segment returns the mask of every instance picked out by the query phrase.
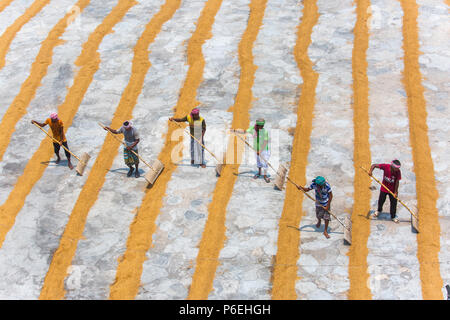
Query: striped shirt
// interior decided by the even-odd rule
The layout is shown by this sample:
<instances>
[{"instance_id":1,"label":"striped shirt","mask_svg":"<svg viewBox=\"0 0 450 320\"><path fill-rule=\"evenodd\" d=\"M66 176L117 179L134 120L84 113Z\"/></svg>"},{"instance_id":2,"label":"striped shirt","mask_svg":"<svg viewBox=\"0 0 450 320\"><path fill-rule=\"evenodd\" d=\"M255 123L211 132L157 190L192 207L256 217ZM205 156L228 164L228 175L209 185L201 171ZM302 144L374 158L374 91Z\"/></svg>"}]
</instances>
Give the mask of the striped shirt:
<instances>
[{"instance_id":1,"label":"striped shirt","mask_svg":"<svg viewBox=\"0 0 450 320\"><path fill-rule=\"evenodd\" d=\"M316 206L326 206L328 203L329 199L329 195L332 191L331 187L326 181L324 186L322 187L320 191L318 186L315 182L311 182L313 183L309 186L310 189L314 189L315 191L316 202Z\"/></svg>"}]
</instances>

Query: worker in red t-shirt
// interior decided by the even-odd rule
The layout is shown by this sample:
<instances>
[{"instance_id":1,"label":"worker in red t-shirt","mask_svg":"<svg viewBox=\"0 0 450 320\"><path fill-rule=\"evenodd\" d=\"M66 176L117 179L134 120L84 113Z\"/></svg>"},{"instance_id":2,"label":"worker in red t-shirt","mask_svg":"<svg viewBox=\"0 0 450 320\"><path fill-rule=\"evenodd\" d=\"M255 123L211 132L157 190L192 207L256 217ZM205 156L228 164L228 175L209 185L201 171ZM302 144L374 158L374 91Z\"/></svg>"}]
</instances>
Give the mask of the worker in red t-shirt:
<instances>
[{"instance_id":1,"label":"worker in red t-shirt","mask_svg":"<svg viewBox=\"0 0 450 320\"><path fill-rule=\"evenodd\" d=\"M370 169L369 174L372 175L373 170L376 168L383 170L384 173L382 182L384 186L381 186L379 198L378 203L378 208L377 212L372 215L375 219L382 211L383 206L387 195L389 195L390 201L390 209L391 219L396 223L400 222L396 216L396 212L398 193L399 182L401 179L401 173L400 169L401 165L399 160L394 160L389 164L373 164ZM384 187L385 185L395 196L395 197Z\"/></svg>"}]
</instances>

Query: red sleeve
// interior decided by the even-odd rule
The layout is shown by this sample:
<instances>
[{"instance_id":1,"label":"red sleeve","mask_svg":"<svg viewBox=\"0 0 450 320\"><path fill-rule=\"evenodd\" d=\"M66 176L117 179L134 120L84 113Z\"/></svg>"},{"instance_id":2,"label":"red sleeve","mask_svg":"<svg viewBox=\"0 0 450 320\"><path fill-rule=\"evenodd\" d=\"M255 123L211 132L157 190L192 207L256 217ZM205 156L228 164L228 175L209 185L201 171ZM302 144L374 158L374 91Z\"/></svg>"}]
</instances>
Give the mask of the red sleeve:
<instances>
[{"instance_id":1,"label":"red sleeve","mask_svg":"<svg viewBox=\"0 0 450 320\"><path fill-rule=\"evenodd\" d=\"M386 171L386 170L390 169L390 164L379 164L379 168L383 170L385 173Z\"/></svg>"}]
</instances>

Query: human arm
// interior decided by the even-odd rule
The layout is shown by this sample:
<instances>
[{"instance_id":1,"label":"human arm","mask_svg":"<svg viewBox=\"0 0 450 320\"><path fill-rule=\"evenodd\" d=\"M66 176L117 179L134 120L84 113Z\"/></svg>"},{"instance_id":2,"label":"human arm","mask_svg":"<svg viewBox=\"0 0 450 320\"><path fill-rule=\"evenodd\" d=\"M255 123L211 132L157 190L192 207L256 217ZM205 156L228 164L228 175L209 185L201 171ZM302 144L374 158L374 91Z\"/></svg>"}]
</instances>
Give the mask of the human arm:
<instances>
[{"instance_id":1,"label":"human arm","mask_svg":"<svg viewBox=\"0 0 450 320\"><path fill-rule=\"evenodd\" d=\"M260 155L260 153L266 150L269 142L269 138L268 131L265 129L261 128L258 130L256 130L257 137L256 138L258 141L257 148L258 146L257 154Z\"/></svg>"},{"instance_id":2,"label":"human arm","mask_svg":"<svg viewBox=\"0 0 450 320\"><path fill-rule=\"evenodd\" d=\"M261 146L261 150L265 150L266 146L267 146L268 142L266 139L263 143L262 148Z\"/></svg>"},{"instance_id":3,"label":"human arm","mask_svg":"<svg viewBox=\"0 0 450 320\"><path fill-rule=\"evenodd\" d=\"M264 139L263 143L261 147L261 150L259 151L263 151L265 150L267 145L268 145L268 137L264 137Z\"/></svg>"},{"instance_id":4,"label":"human arm","mask_svg":"<svg viewBox=\"0 0 450 320\"><path fill-rule=\"evenodd\" d=\"M326 208L327 211L331 210L330 209L331 202L333 198L333 194L331 190L329 193L329 198Z\"/></svg>"},{"instance_id":5,"label":"human arm","mask_svg":"<svg viewBox=\"0 0 450 320\"><path fill-rule=\"evenodd\" d=\"M394 195L397 199L398 197L398 191L399 183L399 179L396 179L395 182L394 191Z\"/></svg>"},{"instance_id":6,"label":"human arm","mask_svg":"<svg viewBox=\"0 0 450 320\"><path fill-rule=\"evenodd\" d=\"M138 137L134 142L134 143L129 146L126 147L127 150L130 150L134 148L140 141L140 140Z\"/></svg>"},{"instance_id":7,"label":"human arm","mask_svg":"<svg viewBox=\"0 0 450 320\"><path fill-rule=\"evenodd\" d=\"M64 128L62 124L59 129L59 135L60 139L59 144L62 145L64 141L63 142L64 138Z\"/></svg>"},{"instance_id":8,"label":"human arm","mask_svg":"<svg viewBox=\"0 0 450 320\"><path fill-rule=\"evenodd\" d=\"M105 126L104 129L105 130L109 131L114 134L119 134L120 132L111 128L107 126Z\"/></svg>"},{"instance_id":9,"label":"human arm","mask_svg":"<svg viewBox=\"0 0 450 320\"><path fill-rule=\"evenodd\" d=\"M306 188L299 185L297 185L297 188L300 190L304 190L302 191L307 192L311 190L313 190L309 187Z\"/></svg>"},{"instance_id":10,"label":"human arm","mask_svg":"<svg viewBox=\"0 0 450 320\"><path fill-rule=\"evenodd\" d=\"M244 135L248 133L251 133L253 129L253 127L248 128L250 129L230 129L230 131L231 133Z\"/></svg>"},{"instance_id":11,"label":"human arm","mask_svg":"<svg viewBox=\"0 0 450 320\"><path fill-rule=\"evenodd\" d=\"M230 129L230 132L237 134L244 134L247 132L243 129Z\"/></svg>"},{"instance_id":12,"label":"human arm","mask_svg":"<svg viewBox=\"0 0 450 320\"><path fill-rule=\"evenodd\" d=\"M373 164L370 169L369 171L369 175L372 176L372 173L375 168L380 168L379 164Z\"/></svg>"},{"instance_id":13,"label":"human arm","mask_svg":"<svg viewBox=\"0 0 450 320\"><path fill-rule=\"evenodd\" d=\"M47 123L41 123L37 121L33 120L31 120L31 121L32 124L36 124L41 127L43 127L47 125Z\"/></svg>"},{"instance_id":14,"label":"human arm","mask_svg":"<svg viewBox=\"0 0 450 320\"><path fill-rule=\"evenodd\" d=\"M169 121L182 122L186 122L187 120L187 116L186 116L182 118L179 118L171 117L170 116Z\"/></svg>"},{"instance_id":15,"label":"human arm","mask_svg":"<svg viewBox=\"0 0 450 320\"><path fill-rule=\"evenodd\" d=\"M140 141L140 135L137 129L136 128L132 128L130 129L133 137L133 142L128 142L126 143L127 145L126 149L129 150L131 150L136 147L136 146ZM127 129L123 130L125 136L125 132L126 130Z\"/></svg>"}]
</instances>

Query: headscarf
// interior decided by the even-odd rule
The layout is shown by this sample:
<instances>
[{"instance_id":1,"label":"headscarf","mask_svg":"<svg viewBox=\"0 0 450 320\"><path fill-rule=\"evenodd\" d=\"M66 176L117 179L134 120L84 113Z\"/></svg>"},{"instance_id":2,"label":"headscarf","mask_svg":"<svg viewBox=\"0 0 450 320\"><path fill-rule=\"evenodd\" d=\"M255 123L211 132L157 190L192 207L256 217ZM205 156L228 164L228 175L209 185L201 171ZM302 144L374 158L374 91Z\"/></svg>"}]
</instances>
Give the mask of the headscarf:
<instances>
[{"instance_id":1,"label":"headscarf","mask_svg":"<svg viewBox=\"0 0 450 320\"><path fill-rule=\"evenodd\" d=\"M393 160L391 163L392 166L397 169L400 169L401 165L394 164L396 163L393 161L399 161L397 160Z\"/></svg>"},{"instance_id":2,"label":"headscarf","mask_svg":"<svg viewBox=\"0 0 450 320\"><path fill-rule=\"evenodd\" d=\"M321 186L325 184L325 178L321 176L317 176L314 180L314 181L316 184Z\"/></svg>"},{"instance_id":3,"label":"headscarf","mask_svg":"<svg viewBox=\"0 0 450 320\"><path fill-rule=\"evenodd\" d=\"M53 120L58 120L58 114L55 112L50 114L50 118Z\"/></svg>"},{"instance_id":4,"label":"headscarf","mask_svg":"<svg viewBox=\"0 0 450 320\"><path fill-rule=\"evenodd\" d=\"M132 125L131 121L128 121L128 120L124 122L123 125L125 129L128 129L132 127Z\"/></svg>"},{"instance_id":5,"label":"headscarf","mask_svg":"<svg viewBox=\"0 0 450 320\"><path fill-rule=\"evenodd\" d=\"M199 113L199 109L197 108L195 108L191 111L191 115L198 115Z\"/></svg>"},{"instance_id":6,"label":"headscarf","mask_svg":"<svg viewBox=\"0 0 450 320\"><path fill-rule=\"evenodd\" d=\"M262 118L260 118L256 120L256 124L262 126L264 126L265 122L266 121Z\"/></svg>"}]
</instances>

